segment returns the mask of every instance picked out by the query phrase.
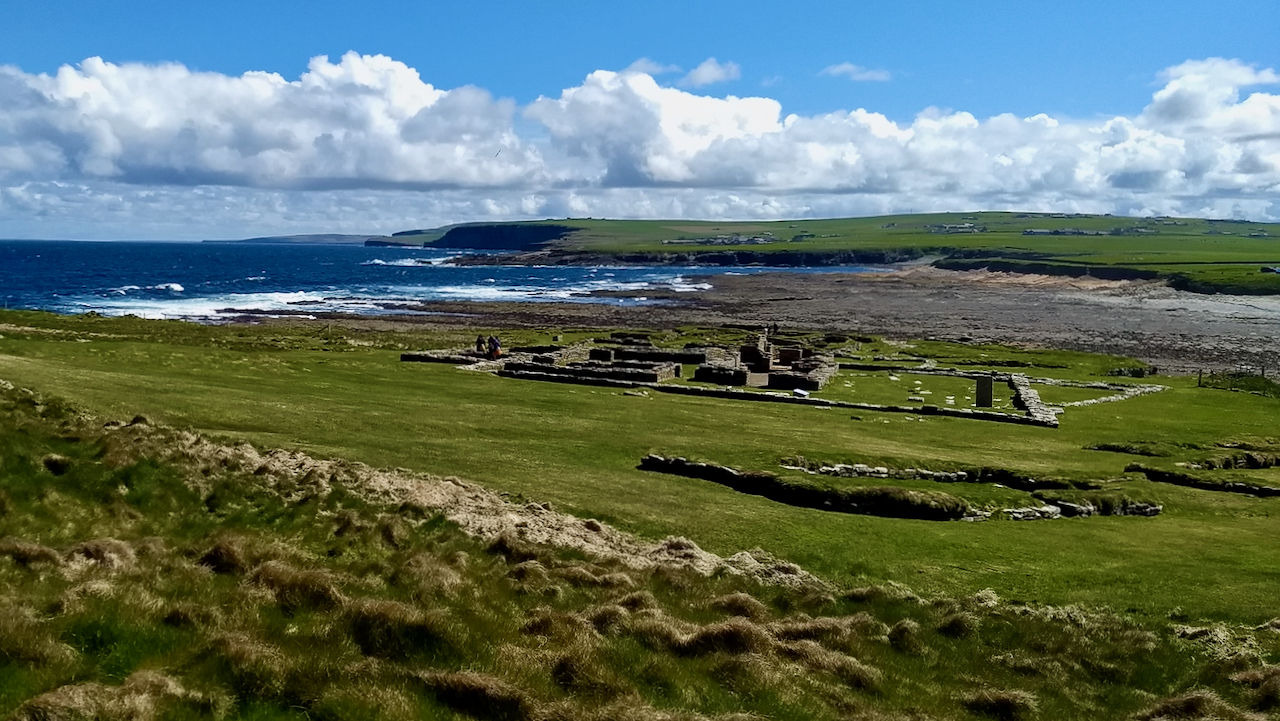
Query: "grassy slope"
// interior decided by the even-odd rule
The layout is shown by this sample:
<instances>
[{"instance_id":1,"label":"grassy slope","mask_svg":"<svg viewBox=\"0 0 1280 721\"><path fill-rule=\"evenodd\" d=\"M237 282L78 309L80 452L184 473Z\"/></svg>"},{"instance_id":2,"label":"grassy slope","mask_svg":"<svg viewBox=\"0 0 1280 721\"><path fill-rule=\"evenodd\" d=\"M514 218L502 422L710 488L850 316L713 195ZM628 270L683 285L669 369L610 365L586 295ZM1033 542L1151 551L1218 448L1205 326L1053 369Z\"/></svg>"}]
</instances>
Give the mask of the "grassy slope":
<instances>
[{"instance_id":1,"label":"grassy slope","mask_svg":"<svg viewBox=\"0 0 1280 721\"><path fill-rule=\"evenodd\" d=\"M964 717L1086 719L1152 718L1191 704L1228 718L1244 718L1242 707L1266 708L1278 695L1261 681L1276 674L1262 665L1280 651L1275 633L1218 626L1186 634L1162 619L1007 603L990 592L927 602L890 585L818 591L763 587L740 576L703 578L680 569L636 570L514 541L487 547L444 521L359 496L358 476L335 472L328 482L199 455L157 461L171 439L145 424L107 428L55 400L0 388L0 627L0 716L22 721L70 718L443 719L698 721L705 719L926 719Z\"/></svg>"},{"instance_id":2,"label":"grassy slope","mask_svg":"<svg viewBox=\"0 0 1280 721\"><path fill-rule=\"evenodd\" d=\"M763 253L907 250L932 253L983 252L987 261L1002 260L1011 264L1037 262L1066 268L1108 266L1154 271L1164 277L1185 276L1187 288L1250 293L1280 293L1280 276L1259 273L1259 265L1280 265L1280 224L1218 222L1200 219L1144 219L1104 216L1055 218L1047 214L982 212L890 216L867 218L757 222L592 220L553 220L541 222L580 228L577 232L554 245L558 249L616 254L639 253L709 252L743 250ZM663 240L702 238L734 234L753 235L767 232L785 241L801 233L816 236L796 241L744 246L664 245ZM1109 231L1118 228L1153 230L1152 235L1096 236L1023 236L1023 229L1066 229ZM932 234L926 225L967 223L987 226L988 232L977 234ZM1248 237L1251 232L1266 232L1268 237Z\"/></svg>"},{"instance_id":3,"label":"grassy slope","mask_svg":"<svg viewBox=\"0 0 1280 721\"><path fill-rule=\"evenodd\" d=\"M1082 449L1093 444L1151 442L1178 449L1172 456L1145 460L1163 467L1204 456L1217 441L1272 435L1280 400L1194 387L1190 379L1162 379L1172 390L1120 403L1070 409L1058 430L940 418L909 422L900 414L860 413L861 422L840 411L664 395L638 399L612 390L507 380L436 365L398 363L396 350L408 337L324 338L324 328L243 330L164 323L11 314L6 318L60 327L63 335L5 332L0 344L0 377L68 397L97 411L125 419L136 413L219 436L392 466L463 476L495 489L555 503L650 536L685 534L712 551L728 553L758 545L840 583L895 580L930 593L965 594L989 587L1024 602L1105 604L1160 618L1176 605L1192 616L1257 624L1275 615L1274 589L1280 578L1280 548L1272 542L1279 501L1153 484L1122 469L1136 456ZM698 457L745 468L772 469L785 456L943 470L992 465L1039 475L1117 481L1109 488L1166 504L1166 513L1157 519L1110 518L1034 523L946 524L850 516L793 508L710 484L637 471L639 457L653 451ZM1008 358L1047 365L1030 373L1086 378L1120 362L1082 354L1015 351ZM1025 493L949 485L938 488L978 503L1032 503ZM922 344L911 352L933 354L943 363L998 353L998 349ZM1257 483L1280 485L1280 469L1220 472ZM86 337L86 330L126 337Z\"/></svg>"}]
</instances>

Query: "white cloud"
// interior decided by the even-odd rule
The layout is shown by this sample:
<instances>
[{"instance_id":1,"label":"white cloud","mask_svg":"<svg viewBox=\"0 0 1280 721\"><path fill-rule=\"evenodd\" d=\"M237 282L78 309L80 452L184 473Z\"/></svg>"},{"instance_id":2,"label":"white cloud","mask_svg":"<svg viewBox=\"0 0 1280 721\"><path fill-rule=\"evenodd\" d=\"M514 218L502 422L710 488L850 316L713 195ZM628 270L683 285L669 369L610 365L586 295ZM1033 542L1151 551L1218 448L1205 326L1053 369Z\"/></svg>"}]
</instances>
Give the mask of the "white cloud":
<instances>
[{"instance_id":1,"label":"white cloud","mask_svg":"<svg viewBox=\"0 0 1280 721\"><path fill-rule=\"evenodd\" d=\"M336 63L317 57L297 81L262 72L234 77L193 71L179 65L112 64L94 58L46 76L0 66L0 236L195 237L326 231L377 232L466 220L575 215L615 217L794 217L973 208L1188 214L1280 219L1280 96L1264 87L1280 83L1277 72L1223 59L1189 61L1164 72L1148 106L1135 116L1094 119L994 116L927 109L906 123L867 109L804 116L784 115L781 103L767 97L714 97L661 85L643 69L592 72L578 85L522 107L475 87L438 89L392 58L348 54Z\"/></svg>"},{"instance_id":2,"label":"white cloud","mask_svg":"<svg viewBox=\"0 0 1280 721\"><path fill-rule=\"evenodd\" d=\"M650 75L656 75L680 72L681 68L676 65L664 65L645 57L638 59L625 69L624 72L633 72L642 73Z\"/></svg>"},{"instance_id":3,"label":"white cloud","mask_svg":"<svg viewBox=\"0 0 1280 721\"><path fill-rule=\"evenodd\" d=\"M819 74L837 77L844 76L854 81L865 82L886 82L891 80L891 73L887 70L867 68L847 62L829 66L823 69Z\"/></svg>"},{"instance_id":4,"label":"white cloud","mask_svg":"<svg viewBox=\"0 0 1280 721\"><path fill-rule=\"evenodd\" d=\"M314 58L300 79L290 82L275 74L253 72L237 77L191 71L180 65L111 64L92 57L76 68L64 66L55 75L26 75L14 68L0 68L0 92L19 101L0 111L0 176L29 177L34 160L50 161L68 177L109 178L137 184L220 184L271 187L326 187L334 185L472 186L481 187L527 183L536 176L541 160L513 131L514 102L494 99L484 90L466 87L446 92L422 81L415 70L389 58L348 53L336 64L323 57Z\"/></svg>"},{"instance_id":5,"label":"white cloud","mask_svg":"<svg viewBox=\"0 0 1280 721\"><path fill-rule=\"evenodd\" d=\"M741 72L739 65L733 62L719 63L716 58L712 57L704 61L685 76L679 82L679 86L695 88L740 78Z\"/></svg>"}]
</instances>

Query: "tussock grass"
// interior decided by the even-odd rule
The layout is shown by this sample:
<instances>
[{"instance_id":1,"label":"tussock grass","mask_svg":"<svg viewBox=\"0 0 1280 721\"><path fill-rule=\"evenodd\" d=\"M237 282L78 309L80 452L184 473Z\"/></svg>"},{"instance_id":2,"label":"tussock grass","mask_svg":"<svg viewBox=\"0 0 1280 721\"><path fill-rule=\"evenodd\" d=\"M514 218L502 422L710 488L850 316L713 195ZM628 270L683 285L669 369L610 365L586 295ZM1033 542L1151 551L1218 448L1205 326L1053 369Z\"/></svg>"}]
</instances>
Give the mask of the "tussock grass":
<instances>
[{"instance_id":1,"label":"tussock grass","mask_svg":"<svg viewBox=\"0 0 1280 721\"><path fill-rule=\"evenodd\" d=\"M680 639L674 648L679 653L687 655L704 655L714 653L738 654L753 653L763 653L772 649L774 639L766 630L746 619L735 617L722 622L707 625Z\"/></svg>"},{"instance_id":2,"label":"tussock grass","mask_svg":"<svg viewBox=\"0 0 1280 721\"><path fill-rule=\"evenodd\" d=\"M1251 701L1252 708L1261 711L1271 711L1280 707L1280 666L1268 666L1236 674L1231 677L1234 682L1246 686L1254 691Z\"/></svg>"},{"instance_id":3,"label":"tussock grass","mask_svg":"<svg viewBox=\"0 0 1280 721\"><path fill-rule=\"evenodd\" d=\"M916 655L922 655L927 649L921 637L920 624L912 619L902 619L894 624L889 630L887 636L892 647L901 652Z\"/></svg>"},{"instance_id":4,"label":"tussock grass","mask_svg":"<svg viewBox=\"0 0 1280 721\"><path fill-rule=\"evenodd\" d=\"M964 638L972 635L977 632L981 621L977 616L968 612L960 611L946 615L938 624L937 628L938 632L944 635L956 638Z\"/></svg>"},{"instance_id":5,"label":"tussock grass","mask_svg":"<svg viewBox=\"0 0 1280 721\"><path fill-rule=\"evenodd\" d=\"M389 580L392 584L408 589L416 600L421 602L441 596L449 596L464 583L462 573L447 562L430 553L418 553L411 556L392 573Z\"/></svg>"},{"instance_id":6,"label":"tussock grass","mask_svg":"<svg viewBox=\"0 0 1280 721\"><path fill-rule=\"evenodd\" d=\"M72 460L65 456L57 454L48 454L41 458L41 465L50 473L55 476L60 476L64 475L70 471L73 464Z\"/></svg>"},{"instance_id":7,"label":"tussock grass","mask_svg":"<svg viewBox=\"0 0 1280 721\"><path fill-rule=\"evenodd\" d=\"M26 568L39 564L46 564L56 566L63 564L63 556L54 549L44 545L25 541L15 538L0 539L0 557L8 557L21 567Z\"/></svg>"},{"instance_id":8,"label":"tussock grass","mask_svg":"<svg viewBox=\"0 0 1280 721\"><path fill-rule=\"evenodd\" d=\"M243 574L255 565L245 548L242 539L233 535L224 535L199 557L198 564L210 568L214 573L223 574Z\"/></svg>"},{"instance_id":9,"label":"tussock grass","mask_svg":"<svg viewBox=\"0 0 1280 721\"><path fill-rule=\"evenodd\" d=\"M40 623L29 609L0 607L0 661L7 663L25 664L37 667L71 663L78 655L74 649L58 640L47 623Z\"/></svg>"},{"instance_id":10,"label":"tussock grass","mask_svg":"<svg viewBox=\"0 0 1280 721\"><path fill-rule=\"evenodd\" d=\"M563 580L575 586L583 586L603 588L628 588L635 585L634 579L624 573L597 573L587 566L574 564L569 566L555 569L552 573L555 577Z\"/></svg>"},{"instance_id":11,"label":"tussock grass","mask_svg":"<svg viewBox=\"0 0 1280 721\"><path fill-rule=\"evenodd\" d=\"M627 594L618 600L618 605L630 611L636 611L660 608L660 603L650 590L639 590Z\"/></svg>"},{"instance_id":12,"label":"tussock grass","mask_svg":"<svg viewBox=\"0 0 1280 721\"><path fill-rule=\"evenodd\" d=\"M585 616L598 633L605 634L620 628L631 615L627 608L617 604L606 604L586 610Z\"/></svg>"},{"instance_id":13,"label":"tussock grass","mask_svg":"<svg viewBox=\"0 0 1280 721\"><path fill-rule=\"evenodd\" d=\"M737 616L741 616L752 620L759 621L767 617L769 613L768 606L749 594L742 592L737 592L712 599L708 605L711 608Z\"/></svg>"},{"instance_id":14,"label":"tussock grass","mask_svg":"<svg viewBox=\"0 0 1280 721\"><path fill-rule=\"evenodd\" d=\"M966 711L957 689L1022 689L1035 697L1041 719L1125 718L1151 706L1150 699L1186 689L1192 678L1245 718L1275 701L1274 674L1259 663L1280 651L1280 636L1266 627L1210 625L1203 635L1179 637L1163 624L1096 610L1003 601L990 591L929 598L866 573L859 588L764 586L755 575L704 574L670 562L646 570L509 536L479 542L425 506L411 509L354 496L340 467L303 491L308 465L297 457L265 452L273 469L253 476L262 464L221 464L211 450L178 465L148 456L161 451L155 426L71 428L30 415L37 402L17 416L0 390L0 480L10 504L0 523L0 718L375 718L662 719L948 719ZM73 460L65 480L53 481L38 459L55 452ZM671 537L662 552L670 559L702 553L687 539ZM127 434L108 443L93 434Z\"/></svg>"},{"instance_id":15,"label":"tussock grass","mask_svg":"<svg viewBox=\"0 0 1280 721\"><path fill-rule=\"evenodd\" d=\"M499 721L524 721L534 717L535 706L526 693L496 677L472 672L423 672L416 675L417 680L443 704L457 711L478 718Z\"/></svg>"},{"instance_id":16,"label":"tussock grass","mask_svg":"<svg viewBox=\"0 0 1280 721\"><path fill-rule=\"evenodd\" d=\"M966 696L961 703L970 712L1002 721L1020 721L1034 717L1040 708L1036 695L1020 690L996 690L988 689Z\"/></svg>"},{"instance_id":17,"label":"tussock grass","mask_svg":"<svg viewBox=\"0 0 1280 721\"><path fill-rule=\"evenodd\" d=\"M887 638L890 628L864 611L852 615L811 618L798 618L774 622L767 627L776 638L786 641L814 640L838 648L848 648L857 638Z\"/></svg>"},{"instance_id":18,"label":"tussock grass","mask_svg":"<svg viewBox=\"0 0 1280 721\"><path fill-rule=\"evenodd\" d=\"M445 613L438 611L423 611L410 605L393 601L361 599L348 605L346 614L353 638L364 654L381 658L400 659L415 655L437 656L453 647L451 623Z\"/></svg>"},{"instance_id":19,"label":"tussock grass","mask_svg":"<svg viewBox=\"0 0 1280 721\"><path fill-rule=\"evenodd\" d=\"M1135 716L1136 721L1265 721L1263 716L1242 710L1225 701L1217 694L1210 690L1199 690L1163 700Z\"/></svg>"},{"instance_id":20,"label":"tussock grass","mask_svg":"<svg viewBox=\"0 0 1280 721\"><path fill-rule=\"evenodd\" d=\"M133 565L136 560L136 555L133 549L128 543L112 538L102 538L75 544L65 553L69 560L81 559L95 563L109 569L116 570L127 568Z\"/></svg>"},{"instance_id":21,"label":"tussock grass","mask_svg":"<svg viewBox=\"0 0 1280 721\"><path fill-rule=\"evenodd\" d=\"M288 613L303 609L332 609L342 606L346 600L332 575L323 571L298 569L282 561L268 561L254 569L249 576L250 581L259 584L273 592L281 609Z\"/></svg>"},{"instance_id":22,"label":"tussock grass","mask_svg":"<svg viewBox=\"0 0 1280 721\"><path fill-rule=\"evenodd\" d=\"M781 644L778 648L780 655L797 661L810 670L831 673L845 683L856 689L873 689L879 686L884 675L878 670L844 654L826 649L815 641L803 640Z\"/></svg>"}]
</instances>

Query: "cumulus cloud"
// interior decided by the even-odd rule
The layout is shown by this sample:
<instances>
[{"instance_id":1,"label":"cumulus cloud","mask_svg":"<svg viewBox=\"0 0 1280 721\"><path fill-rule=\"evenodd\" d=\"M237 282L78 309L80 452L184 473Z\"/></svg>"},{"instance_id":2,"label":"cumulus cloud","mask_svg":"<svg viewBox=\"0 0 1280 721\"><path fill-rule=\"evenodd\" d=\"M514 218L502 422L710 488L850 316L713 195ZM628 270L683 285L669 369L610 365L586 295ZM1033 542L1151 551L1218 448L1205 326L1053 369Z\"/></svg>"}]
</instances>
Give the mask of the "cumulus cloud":
<instances>
[{"instance_id":1,"label":"cumulus cloud","mask_svg":"<svg viewBox=\"0 0 1280 721\"><path fill-rule=\"evenodd\" d=\"M742 75L739 65L733 62L719 63L716 58L712 57L704 61L682 78L679 82L679 86L695 88L737 79Z\"/></svg>"},{"instance_id":2,"label":"cumulus cloud","mask_svg":"<svg viewBox=\"0 0 1280 721\"><path fill-rule=\"evenodd\" d=\"M414 187L459 186L487 187L529 182L540 165L536 152L518 138L512 126L515 105L474 87L443 91L423 82L415 70L387 57L348 53L336 64L317 56L298 80L289 82L277 74L253 72L237 77L192 71L180 65L113 64L93 57L76 67L64 66L54 75L27 75L12 67L0 68L0 93L8 102L0 113L0 176L30 177L33 167L56 168L65 176L122 180L127 183L193 185L218 184L269 187L317 187L382 185Z\"/></svg>"},{"instance_id":3,"label":"cumulus cloud","mask_svg":"<svg viewBox=\"0 0 1280 721\"><path fill-rule=\"evenodd\" d=\"M832 65L823 69L819 74L837 77L846 77L853 81L864 82L886 82L891 80L891 74L888 70L876 69L870 69L847 62Z\"/></svg>"},{"instance_id":4,"label":"cumulus cloud","mask_svg":"<svg viewBox=\"0 0 1280 721\"><path fill-rule=\"evenodd\" d=\"M1077 119L1044 115L977 117L967 112L926 109L905 123L868 109L791 116L771 97L715 97L657 82L652 65L590 73L581 83L521 106L476 87L436 88L398 60L350 53L336 62L316 57L296 81L269 72L230 76L192 71L180 65L113 64L95 58L46 76L0 67L0 233L7 235L146 235L129 229L151 227L172 236L183 222L253 234L341 229L367 233L457 221L547 216L770 218L974 208L1239 216L1280 220L1280 96L1268 90L1280 81L1277 71L1219 58L1189 61L1164 71L1145 110L1131 117Z\"/></svg>"}]
</instances>

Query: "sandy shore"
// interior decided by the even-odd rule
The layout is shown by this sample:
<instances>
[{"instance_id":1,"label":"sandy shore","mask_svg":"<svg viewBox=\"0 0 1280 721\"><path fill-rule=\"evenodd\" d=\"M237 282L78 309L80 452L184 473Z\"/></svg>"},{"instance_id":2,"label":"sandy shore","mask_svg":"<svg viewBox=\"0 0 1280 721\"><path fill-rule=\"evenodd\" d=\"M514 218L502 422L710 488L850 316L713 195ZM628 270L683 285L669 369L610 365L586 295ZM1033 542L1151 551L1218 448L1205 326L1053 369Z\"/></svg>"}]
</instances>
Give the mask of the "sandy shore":
<instances>
[{"instance_id":1,"label":"sandy shore","mask_svg":"<svg viewBox=\"0 0 1280 721\"><path fill-rule=\"evenodd\" d=\"M700 277L711 289L692 293L649 294L664 303L644 306L576 303L428 303L414 309L444 314L403 321L435 325L569 327L671 327L687 324L754 323L904 337L976 341L1105 352L1141 358L1168 372L1264 366L1280 373L1280 297L1209 296L1176 291L1154 281L1111 281L973 271L958 272L918 265L883 274L777 273ZM401 321L367 321L386 326Z\"/></svg>"}]
</instances>

